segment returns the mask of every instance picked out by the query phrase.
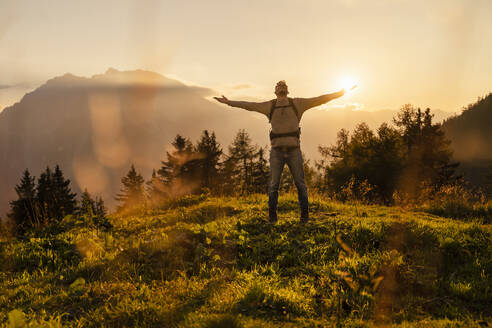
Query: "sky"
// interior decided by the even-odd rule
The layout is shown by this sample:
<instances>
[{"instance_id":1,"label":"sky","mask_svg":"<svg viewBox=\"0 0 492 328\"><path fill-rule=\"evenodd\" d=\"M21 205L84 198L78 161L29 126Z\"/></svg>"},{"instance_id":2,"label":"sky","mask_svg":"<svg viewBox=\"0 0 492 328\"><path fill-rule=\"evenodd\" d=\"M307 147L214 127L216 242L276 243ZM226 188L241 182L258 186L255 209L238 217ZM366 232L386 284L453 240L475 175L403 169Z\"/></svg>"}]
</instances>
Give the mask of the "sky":
<instances>
[{"instance_id":1,"label":"sky","mask_svg":"<svg viewBox=\"0 0 492 328\"><path fill-rule=\"evenodd\" d=\"M246 1L224 0L195 1L159 0L76 1L0 0L0 110L20 100L23 95L39 86L48 79L67 73L88 77L102 73L111 67L121 70L146 69L180 80L187 84L210 88L233 99L264 100L273 98L274 85L279 80L287 80L292 97L310 97L339 90L344 84L357 83L358 88L348 95L329 103L329 107L366 110L397 109L406 104L458 113L461 108L492 91L492 0L250 0Z\"/></svg>"}]
</instances>

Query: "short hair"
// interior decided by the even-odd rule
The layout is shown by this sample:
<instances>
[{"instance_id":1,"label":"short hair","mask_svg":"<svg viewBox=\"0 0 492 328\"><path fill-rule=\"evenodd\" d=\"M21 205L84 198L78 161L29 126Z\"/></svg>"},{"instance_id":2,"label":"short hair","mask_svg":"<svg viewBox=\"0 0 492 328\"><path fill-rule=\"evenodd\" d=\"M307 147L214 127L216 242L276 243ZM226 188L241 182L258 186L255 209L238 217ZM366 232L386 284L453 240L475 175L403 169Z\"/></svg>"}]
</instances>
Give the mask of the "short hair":
<instances>
[{"instance_id":1,"label":"short hair","mask_svg":"<svg viewBox=\"0 0 492 328\"><path fill-rule=\"evenodd\" d=\"M279 85L284 84L282 85L287 85L285 80L281 80L279 81L278 81L276 85L278 86Z\"/></svg>"}]
</instances>

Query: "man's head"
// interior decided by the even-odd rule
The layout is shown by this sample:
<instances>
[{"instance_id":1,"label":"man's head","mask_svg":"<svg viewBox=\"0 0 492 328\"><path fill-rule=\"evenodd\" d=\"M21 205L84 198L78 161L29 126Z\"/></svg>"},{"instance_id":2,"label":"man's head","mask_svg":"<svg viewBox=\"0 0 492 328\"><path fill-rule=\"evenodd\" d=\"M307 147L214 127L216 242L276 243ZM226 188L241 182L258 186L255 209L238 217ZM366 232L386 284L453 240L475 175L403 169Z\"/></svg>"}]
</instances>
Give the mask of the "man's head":
<instances>
[{"instance_id":1,"label":"man's head","mask_svg":"<svg viewBox=\"0 0 492 328\"><path fill-rule=\"evenodd\" d=\"M275 90L275 94L278 96L283 97L287 96L288 92L288 87L285 81L283 79L276 84Z\"/></svg>"}]
</instances>

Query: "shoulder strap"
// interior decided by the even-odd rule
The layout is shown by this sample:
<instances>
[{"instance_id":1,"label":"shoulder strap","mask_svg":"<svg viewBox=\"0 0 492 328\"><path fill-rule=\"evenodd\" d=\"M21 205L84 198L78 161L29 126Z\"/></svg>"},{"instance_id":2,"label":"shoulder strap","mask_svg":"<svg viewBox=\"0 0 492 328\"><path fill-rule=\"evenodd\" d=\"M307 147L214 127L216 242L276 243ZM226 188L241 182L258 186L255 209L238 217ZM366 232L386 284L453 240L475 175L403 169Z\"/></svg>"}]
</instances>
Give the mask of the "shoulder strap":
<instances>
[{"instance_id":1,"label":"shoulder strap","mask_svg":"<svg viewBox=\"0 0 492 328\"><path fill-rule=\"evenodd\" d=\"M299 121L299 113L294 103L292 98L288 98L289 104L289 105L293 110L295 114ZM273 99L271 105L269 116L269 121L271 121L274 111L277 108L276 103L276 99ZM282 107L288 107L286 106L279 106Z\"/></svg>"},{"instance_id":2,"label":"shoulder strap","mask_svg":"<svg viewBox=\"0 0 492 328\"><path fill-rule=\"evenodd\" d=\"M299 121L299 113L294 103L292 98L288 97L290 98L288 98L289 104L294 111L296 115L296 116L298 119Z\"/></svg>"}]
</instances>

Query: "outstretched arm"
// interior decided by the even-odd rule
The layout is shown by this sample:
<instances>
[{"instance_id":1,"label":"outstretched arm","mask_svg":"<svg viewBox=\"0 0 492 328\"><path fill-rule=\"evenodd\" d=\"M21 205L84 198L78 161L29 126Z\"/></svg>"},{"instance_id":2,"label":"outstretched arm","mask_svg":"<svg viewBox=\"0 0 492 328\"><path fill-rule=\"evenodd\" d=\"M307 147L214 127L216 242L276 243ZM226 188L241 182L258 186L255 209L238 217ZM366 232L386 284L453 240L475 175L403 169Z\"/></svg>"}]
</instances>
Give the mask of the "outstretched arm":
<instances>
[{"instance_id":1,"label":"outstretched arm","mask_svg":"<svg viewBox=\"0 0 492 328\"><path fill-rule=\"evenodd\" d=\"M323 95L317 97L309 98L298 98L300 103L301 103L304 110L304 111L311 108L319 106L328 102L332 100L340 97L344 95L346 91L343 89L337 92Z\"/></svg>"},{"instance_id":2,"label":"outstretched arm","mask_svg":"<svg viewBox=\"0 0 492 328\"><path fill-rule=\"evenodd\" d=\"M268 115L270 110L271 104L272 103L268 101L266 102L257 102L239 101L235 101L229 100L229 99L222 95L222 97L214 97L218 102L223 103L232 107L242 108L251 111L262 113L266 115Z\"/></svg>"}]
</instances>

